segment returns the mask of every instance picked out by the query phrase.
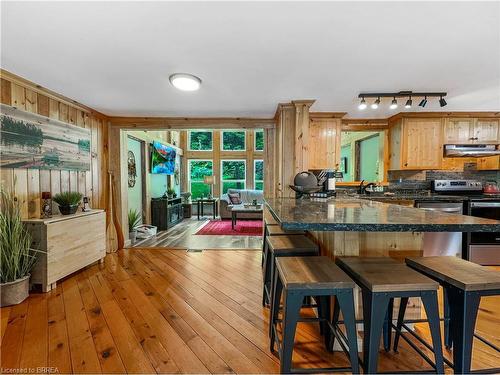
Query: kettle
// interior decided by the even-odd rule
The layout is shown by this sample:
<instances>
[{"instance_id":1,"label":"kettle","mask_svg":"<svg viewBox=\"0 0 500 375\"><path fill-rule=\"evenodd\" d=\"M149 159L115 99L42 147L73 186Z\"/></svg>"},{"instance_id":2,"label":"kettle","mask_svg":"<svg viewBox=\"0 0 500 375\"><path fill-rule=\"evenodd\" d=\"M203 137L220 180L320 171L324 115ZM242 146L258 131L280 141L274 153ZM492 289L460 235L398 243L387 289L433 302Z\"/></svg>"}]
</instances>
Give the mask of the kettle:
<instances>
[{"instance_id":1,"label":"kettle","mask_svg":"<svg viewBox=\"0 0 500 375\"><path fill-rule=\"evenodd\" d=\"M496 194L500 193L500 190L496 182L485 182L483 186L483 193L488 194Z\"/></svg>"}]
</instances>

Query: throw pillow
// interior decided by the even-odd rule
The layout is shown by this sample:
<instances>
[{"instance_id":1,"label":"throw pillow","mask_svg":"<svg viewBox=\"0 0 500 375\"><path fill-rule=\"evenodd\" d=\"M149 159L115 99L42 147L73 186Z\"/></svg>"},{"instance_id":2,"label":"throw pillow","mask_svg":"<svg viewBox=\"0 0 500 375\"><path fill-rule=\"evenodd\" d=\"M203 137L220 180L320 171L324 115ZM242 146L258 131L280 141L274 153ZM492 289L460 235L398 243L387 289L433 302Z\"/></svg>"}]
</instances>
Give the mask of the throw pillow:
<instances>
[{"instance_id":1,"label":"throw pillow","mask_svg":"<svg viewBox=\"0 0 500 375\"><path fill-rule=\"evenodd\" d=\"M242 203L240 197L239 193L229 193L228 196L231 202L231 204L238 205Z\"/></svg>"}]
</instances>

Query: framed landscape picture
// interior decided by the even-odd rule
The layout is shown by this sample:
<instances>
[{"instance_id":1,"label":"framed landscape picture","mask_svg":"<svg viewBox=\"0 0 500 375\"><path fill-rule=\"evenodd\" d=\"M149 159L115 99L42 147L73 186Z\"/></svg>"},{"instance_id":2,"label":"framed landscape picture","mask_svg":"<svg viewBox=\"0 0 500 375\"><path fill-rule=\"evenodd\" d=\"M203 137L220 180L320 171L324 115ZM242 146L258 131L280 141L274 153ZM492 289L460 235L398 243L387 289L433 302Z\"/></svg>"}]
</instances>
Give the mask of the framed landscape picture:
<instances>
[{"instance_id":1,"label":"framed landscape picture","mask_svg":"<svg viewBox=\"0 0 500 375\"><path fill-rule=\"evenodd\" d=\"M90 130L35 114L30 113L5 105L1 105L0 124L0 167L8 168L54 169L84 171L90 170L91 154L90 148L91 137Z\"/></svg>"}]
</instances>

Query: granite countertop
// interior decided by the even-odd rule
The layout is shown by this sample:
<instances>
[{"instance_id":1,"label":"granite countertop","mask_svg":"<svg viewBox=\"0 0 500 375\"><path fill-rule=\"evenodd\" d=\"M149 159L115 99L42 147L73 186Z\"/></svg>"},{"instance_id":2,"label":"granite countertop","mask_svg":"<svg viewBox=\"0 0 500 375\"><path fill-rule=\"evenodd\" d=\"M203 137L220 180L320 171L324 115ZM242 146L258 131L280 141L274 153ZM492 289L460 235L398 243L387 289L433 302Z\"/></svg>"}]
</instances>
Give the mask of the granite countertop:
<instances>
[{"instance_id":1,"label":"granite countertop","mask_svg":"<svg viewBox=\"0 0 500 375\"><path fill-rule=\"evenodd\" d=\"M393 204L358 198L333 198L325 200L282 198L266 199L266 204L284 229L291 230L334 231L362 231L385 232L500 232L500 221L479 218L475 217L430 211Z\"/></svg>"},{"instance_id":2,"label":"granite countertop","mask_svg":"<svg viewBox=\"0 0 500 375\"><path fill-rule=\"evenodd\" d=\"M427 201L438 201L448 202L452 201L459 202L469 200L469 196L459 195L451 195L429 194L409 194L397 195L399 194L391 195L371 195L369 194L359 198L361 199L365 199L381 201L399 201L404 200Z\"/></svg>"}]
</instances>

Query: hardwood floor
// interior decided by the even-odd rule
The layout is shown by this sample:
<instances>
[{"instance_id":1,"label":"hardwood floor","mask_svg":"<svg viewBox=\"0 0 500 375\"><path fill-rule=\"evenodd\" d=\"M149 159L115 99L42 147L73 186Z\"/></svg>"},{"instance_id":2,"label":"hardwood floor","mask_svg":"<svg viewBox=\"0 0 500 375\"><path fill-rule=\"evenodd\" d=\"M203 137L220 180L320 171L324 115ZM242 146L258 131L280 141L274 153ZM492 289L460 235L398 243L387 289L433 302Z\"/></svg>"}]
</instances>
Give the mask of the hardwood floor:
<instances>
[{"instance_id":1,"label":"hardwood floor","mask_svg":"<svg viewBox=\"0 0 500 375\"><path fill-rule=\"evenodd\" d=\"M45 294L33 294L22 304L1 309L1 372L11 372L15 369L33 369L51 367L53 372L66 373L126 372L141 373L274 373L278 371L278 359L269 352L267 330L268 310L261 307L261 288L260 251L208 251L193 253L180 250L152 249L127 249L107 256L104 264L93 266L66 279L54 290ZM346 359L343 353L330 354L324 351L315 325L300 322L293 365L304 367L347 365ZM403 340L399 354L380 352L379 371L396 371L428 368L426 364ZM483 300L477 327L482 334L500 344L500 297L488 297ZM475 341L473 368L498 365L500 356L482 343ZM416 327L422 334L427 335L425 324Z\"/></svg>"},{"instance_id":2,"label":"hardwood floor","mask_svg":"<svg viewBox=\"0 0 500 375\"><path fill-rule=\"evenodd\" d=\"M242 250L251 249L261 249L262 245L262 236L236 236L226 235L222 236L210 235L192 235L208 222L208 220L198 220L194 217L192 218L183 220L182 222L171 228L166 231L159 232L156 236L149 239L137 241L133 247L149 248L156 247L175 249L194 249L198 250L238 249Z\"/></svg>"}]
</instances>

